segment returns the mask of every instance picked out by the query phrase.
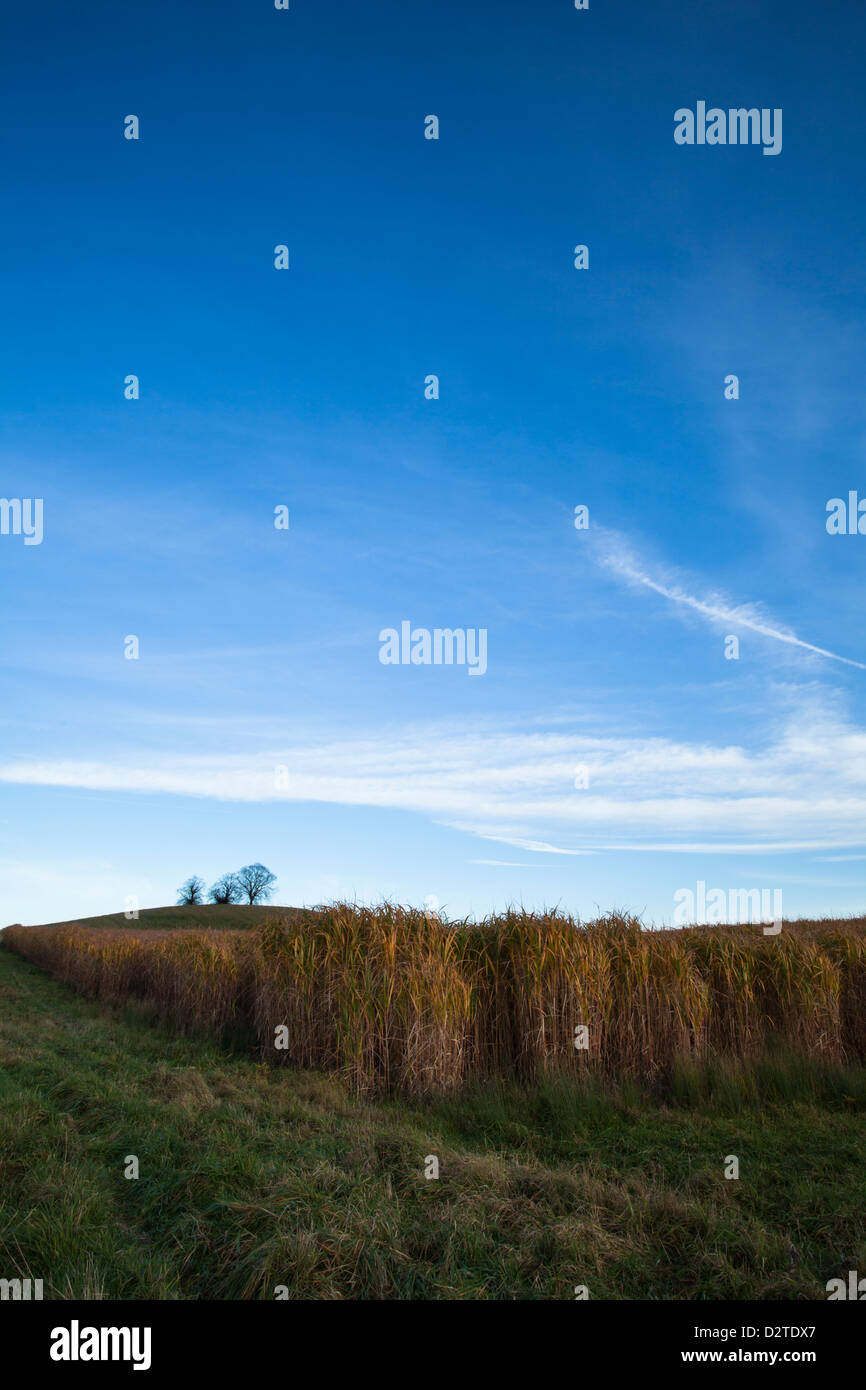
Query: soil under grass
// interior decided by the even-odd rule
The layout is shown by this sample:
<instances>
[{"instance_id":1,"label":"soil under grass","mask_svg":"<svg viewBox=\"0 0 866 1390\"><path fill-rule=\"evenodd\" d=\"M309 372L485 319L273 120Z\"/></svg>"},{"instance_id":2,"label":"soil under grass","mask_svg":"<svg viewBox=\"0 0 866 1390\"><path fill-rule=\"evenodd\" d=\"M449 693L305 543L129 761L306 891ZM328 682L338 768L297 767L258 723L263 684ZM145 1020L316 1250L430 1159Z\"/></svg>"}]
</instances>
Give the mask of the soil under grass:
<instances>
[{"instance_id":1,"label":"soil under grass","mask_svg":"<svg viewBox=\"0 0 866 1390\"><path fill-rule=\"evenodd\" d=\"M271 1299L282 1284L292 1298L573 1299L575 1285L587 1285L591 1299L826 1299L826 1280L866 1266L864 1209L866 1073L785 1056L750 1065L680 1068L663 1098L629 1084L614 1090L548 1081L527 1089L504 1083L417 1102L355 1099L334 1077L269 1066L196 1037L179 1036L135 1010L110 1011L87 1002L9 951L0 951L0 1276L43 1279L46 1298ZM740 1179L724 1178L726 1155L739 1156ZM140 1159L139 1179L123 1178L127 1155ZM438 1157L439 1180L425 1179L425 1159Z\"/></svg>"}]
</instances>

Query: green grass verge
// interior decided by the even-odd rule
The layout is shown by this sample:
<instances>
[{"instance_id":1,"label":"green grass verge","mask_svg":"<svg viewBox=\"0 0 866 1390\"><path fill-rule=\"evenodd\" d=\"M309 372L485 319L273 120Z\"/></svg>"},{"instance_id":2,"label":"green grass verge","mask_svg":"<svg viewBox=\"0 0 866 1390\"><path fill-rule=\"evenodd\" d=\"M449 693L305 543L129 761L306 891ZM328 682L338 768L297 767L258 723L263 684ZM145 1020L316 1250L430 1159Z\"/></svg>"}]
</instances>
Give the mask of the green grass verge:
<instances>
[{"instance_id":1,"label":"green grass verge","mask_svg":"<svg viewBox=\"0 0 866 1390\"><path fill-rule=\"evenodd\" d=\"M747 1069L681 1069L664 1102L629 1087L613 1093L548 1082L529 1091L500 1086L414 1104L355 1101L335 1078L271 1068L192 1037L178 1037L132 1009L113 1014L88 1003L11 953L0 949L0 1277L42 1278L47 1298L197 1299L268 1298L283 1284L292 1298L571 1299L580 1283L597 1299L824 1299L827 1279L866 1266L863 1187L866 1074L778 1058ZM140 1161L140 1179L124 1179L124 1159L134 1153ZM739 1156L740 1180L725 1180L724 1159ZM426 1155L440 1159L439 1180L424 1178Z\"/></svg>"}]
</instances>

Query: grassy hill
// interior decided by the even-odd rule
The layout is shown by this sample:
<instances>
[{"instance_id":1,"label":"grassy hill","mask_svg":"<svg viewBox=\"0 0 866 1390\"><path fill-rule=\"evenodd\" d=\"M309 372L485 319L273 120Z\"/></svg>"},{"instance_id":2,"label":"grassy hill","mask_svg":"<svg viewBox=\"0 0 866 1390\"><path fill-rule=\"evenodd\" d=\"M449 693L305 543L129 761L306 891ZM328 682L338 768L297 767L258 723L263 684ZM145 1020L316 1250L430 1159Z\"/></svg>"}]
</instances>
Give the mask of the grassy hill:
<instances>
[{"instance_id":1,"label":"grassy hill","mask_svg":"<svg viewBox=\"0 0 866 1390\"><path fill-rule=\"evenodd\" d=\"M866 1071L834 1068L803 1057L754 1066L681 1070L664 1098L650 1098L631 1085L602 1089L544 1081L531 1088L494 1084L419 1102L358 1099L336 1077L269 1066L202 1039L178 1035L142 1012L91 1004L10 951L0 951L0 1270L45 1281L46 1299L269 1299L284 1284L293 1299L573 1299L575 1285L586 1284L592 1299L826 1299L826 1280L866 1266L862 1205L862 1135L866 1101ZM740 1178L725 1180L725 1156L740 1158ZM128 1155L139 1157L140 1177L123 1177ZM430 1155L439 1158L439 1179L424 1178Z\"/></svg>"},{"instance_id":2,"label":"grassy hill","mask_svg":"<svg viewBox=\"0 0 866 1390\"><path fill-rule=\"evenodd\" d=\"M43 926L123 929L134 930L220 930L252 929L277 916L284 918L314 910L298 909L270 904L260 906L207 904L199 906L169 906L140 910L138 919L128 920L122 912L53 923L37 924Z\"/></svg>"}]
</instances>

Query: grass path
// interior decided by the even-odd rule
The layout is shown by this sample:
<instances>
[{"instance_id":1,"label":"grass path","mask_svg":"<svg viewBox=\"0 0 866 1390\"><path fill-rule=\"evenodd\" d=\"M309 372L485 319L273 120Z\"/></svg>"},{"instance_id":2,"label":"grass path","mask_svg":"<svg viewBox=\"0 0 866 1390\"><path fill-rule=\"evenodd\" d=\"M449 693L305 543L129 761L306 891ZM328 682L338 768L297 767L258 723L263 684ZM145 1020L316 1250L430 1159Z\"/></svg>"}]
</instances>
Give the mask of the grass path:
<instances>
[{"instance_id":1,"label":"grass path","mask_svg":"<svg viewBox=\"0 0 866 1390\"><path fill-rule=\"evenodd\" d=\"M628 1090L615 1096L549 1083L526 1094L512 1087L438 1099L430 1105L355 1101L337 1079L264 1066L199 1039L179 1037L130 1010L115 1015L88 1003L8 951L0 950L0 1276L43 1278L46 1298L269 1298L279 1284L298 1298L573 1298L575 1285L586 1284L592 1298L825 1298L826 1279L866 1265L866 1073L778 1063L748 1073L681 1073L667 1105ZM724 1158L739 1155L741 1179L724 1180ZM123 1178L125 1157L139 1157L140 1179ZM427 1154L439 1159L439 1181L423 1177Z\"/></svg>"}]
</instances>

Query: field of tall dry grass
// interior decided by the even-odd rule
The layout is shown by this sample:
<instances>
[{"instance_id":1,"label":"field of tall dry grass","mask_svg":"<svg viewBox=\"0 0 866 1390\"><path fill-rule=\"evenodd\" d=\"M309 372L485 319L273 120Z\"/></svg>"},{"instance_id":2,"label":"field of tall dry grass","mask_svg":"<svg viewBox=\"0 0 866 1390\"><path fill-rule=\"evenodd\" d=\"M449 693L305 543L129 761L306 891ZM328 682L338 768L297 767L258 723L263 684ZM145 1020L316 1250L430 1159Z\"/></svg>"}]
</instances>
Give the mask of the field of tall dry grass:
<instances>
[{"instance_id":1,"label":"field of tall dry grass","mask_svg":"<svg viewBox=\"0 0 866 1390\"><path fill-rule=\"evenodd\" d=\"M278 914L253 931L166 931L94 929L67 925L5 928L3 944L93 999L112 1004L139 1002L182 1031L247 1032L267 1061L338 1072L355 1090L421 1093L450 1089L485 1077L533 1078L559 1072L659 1079L684 1058L757 1056L776 1042L828 1061L866 1062L866 920L785 923L779 935L764 935L760 925L648 931L635 920L615 914L583 925L555 912L542 915L511 911L480 923L450 923L423 912L387 906L375 909L338 905L317 912Z\"/></svg>"}]
</instances>

